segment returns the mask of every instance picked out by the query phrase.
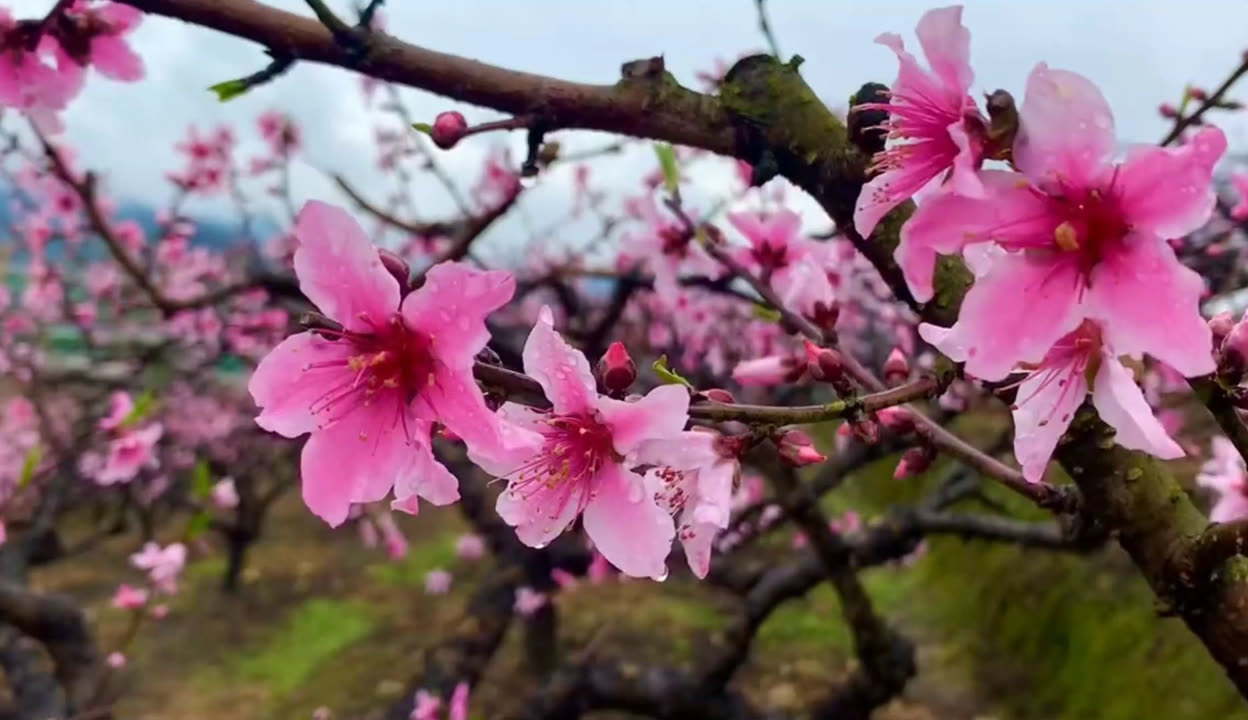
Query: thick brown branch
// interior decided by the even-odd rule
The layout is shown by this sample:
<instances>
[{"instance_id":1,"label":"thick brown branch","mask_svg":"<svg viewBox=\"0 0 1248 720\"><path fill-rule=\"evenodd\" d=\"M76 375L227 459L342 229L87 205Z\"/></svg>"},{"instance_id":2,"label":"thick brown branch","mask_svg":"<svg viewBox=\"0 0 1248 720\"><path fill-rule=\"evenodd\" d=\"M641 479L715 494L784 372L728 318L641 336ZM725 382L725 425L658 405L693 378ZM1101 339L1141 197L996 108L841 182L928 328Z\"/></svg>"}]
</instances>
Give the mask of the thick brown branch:
<instances>
[{"instance_id":1,"label":"thick brown branch","mask_svg":"<svg viewBox=\"0 0 1248 720\"><path fill-rule=\"evenodd\" d=\"M1089 406L1080 412L1057 452L1058 459L1079 486L1087 513L1105 525L1129 554L1161 602L1182 619L1225 670L1242 695L1248 696L1248 665L1240 661L1248 654L1248 584L1244 580L1248 559L1234 558L1207 571L1197 567L1199 542L1209 523L1161 462L1143 453L1126 450L1114 442L1114 430L1099 420Z\"/></svg>"},{"instance_id":2,"label":"thick brown branch","mask_svg":"<svg viewBox=\"0 0 1248 720\"><path fill-rule=\"evenodd\" d=\"M67 598L53 595L40 595L13 581L0 579L0 622L10 625L44 645L53 661L56 676L70 701L71 706L80 709L93 695L102 669L93 638L84 616L77 606Z\"/></svg>"},{"instance_id":3,"label":"thick brown branch","mask_svg":"<svg viewBox=\"0 0 1248 720\"><path fill-rule=\"evenodd\" d=\"M588 85L510 70L408 44L383 33L351 32L366 50L358 55L337 41L328 29L315 19L287 12L250 0L126 0L128 4L148 12L175 18L251 40L302 60L350 68L390 82L413 87L513 114L542 116L550 128L583 128L664 140L733 156L738 150L731 116L715 99L678 87L674 82L657 85L625 81L615 85Z\"/></svg>"}]
</instances>

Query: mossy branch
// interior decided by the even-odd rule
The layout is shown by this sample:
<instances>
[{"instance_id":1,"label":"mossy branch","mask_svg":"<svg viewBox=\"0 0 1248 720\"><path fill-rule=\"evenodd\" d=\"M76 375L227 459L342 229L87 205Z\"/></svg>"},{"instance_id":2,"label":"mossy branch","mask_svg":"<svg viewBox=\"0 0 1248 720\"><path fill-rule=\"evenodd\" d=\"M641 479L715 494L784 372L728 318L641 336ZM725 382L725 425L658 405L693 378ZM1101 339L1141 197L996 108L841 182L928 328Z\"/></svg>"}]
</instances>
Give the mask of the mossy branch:
<instances>
[{"instance_id":1,"label":"mossy branch","mask_svg":"<svg viewBox=\"0 0 1248 720\"><path fill-rule=\"evenodd\" d=\"M1208 546L1214 541L1206 533L1208 522L1164 464L1142 452L1130 451L1116 444L1113 429L1100 420L1090 406L1083 407L1058 448L1057 456L1081 490L1085 510L1104 523L1131 557L1168 613L1180 616L1222 666L1241 694L1248 697L1248 664L1241 661L1248 656L1248 560L1237 558L1209 563Z\"/></svg>"}]
</instances>

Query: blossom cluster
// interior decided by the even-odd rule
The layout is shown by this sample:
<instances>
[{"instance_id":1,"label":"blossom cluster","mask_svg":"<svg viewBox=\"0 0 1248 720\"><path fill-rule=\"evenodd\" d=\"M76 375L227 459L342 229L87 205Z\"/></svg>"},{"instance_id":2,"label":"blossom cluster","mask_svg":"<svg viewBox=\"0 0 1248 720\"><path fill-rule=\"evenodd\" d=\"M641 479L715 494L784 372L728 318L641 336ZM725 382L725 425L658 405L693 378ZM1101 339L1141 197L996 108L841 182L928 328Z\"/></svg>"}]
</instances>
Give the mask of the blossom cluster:
<instances>
[{"instance_id":1,"label":"blossom cluster","mask_svg":"<svg viewBox=\"0 0 1248 720\"><path fill-rule=\"evenodd\" d=\"M1147 356L1189 378L1214 372L1211 334L1198 305L1205 288L1200 275L1182 265L1168 241L1190 234L1208 220L1215 201L1212 174L1228 145L1222 131L1210 125L1197 130L1180 147L1132 146L1119 160L1113 116L1098 87L1079 74L1039 64L1031 71L1013 135L1004 141L971 98L970 33L962 26L960 6L928 11L916 30L931 69L923 69L894 34L877 39L897 54L901 68L888 102L859 108L888 110L889 147L874 159L878 173L864 188L854 216L857 232L868 236L886 212L922 190L917 210L902 228L896 257L912 293L921 302L933 298L937 255L961 255L976 276L953 327L920 326L921 335L953 360L964 363L966 374L991 382L1015 377L1015 452L1028 480L1039 480L1058 442L1089 393L1100 416L1117 430L1117 443L1168 459L1184 453L1158 422L1122 359ZM986 167L988 161L1000 161L1004 168Z\"/></svg>"}]
</instances>

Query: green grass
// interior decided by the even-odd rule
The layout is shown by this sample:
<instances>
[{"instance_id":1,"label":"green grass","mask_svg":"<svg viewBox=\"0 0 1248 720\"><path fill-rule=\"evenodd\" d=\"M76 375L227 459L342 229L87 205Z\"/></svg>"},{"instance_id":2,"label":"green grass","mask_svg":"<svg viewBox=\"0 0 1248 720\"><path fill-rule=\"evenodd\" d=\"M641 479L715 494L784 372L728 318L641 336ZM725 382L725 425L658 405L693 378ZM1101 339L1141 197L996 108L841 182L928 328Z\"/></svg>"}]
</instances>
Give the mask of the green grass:
<instances>
[{"instance_id":1,"label":"green grass","mask_svg":"<svg viewBox=\"0 0 1248 720\"><path fill-rule=\"evenodd\" d=\"M941 644L952 671L1014 720L1136 720L1149 717L1170 720L1248 720L1248 712L1218 665L1210 659L1198 640L1176 620L1158 617L1152 593L1126 557L1114 545L1093 555L1058 554L949 538L932 539L929 554L908 571L873 570L867 580L880 612L923 629L924 637ZM829 507L855 506L866 518L885 512L892 503L909 503L934 486L944 469L939 465L922 478L898 482L890 478L895 459L885 459L854 476ZM797 628L784 631L800 643L803 631L825 633L834 641L838 636L830 618L828 627L787 610L786 619ZM984 490L1020 518L1043 519L1045 515L993 485Z\"/></svg>"},{"instance_id":2,"label":"green grass","mask_svg":"<svg viewBox=\"0 0 1248 720\"><path fill-rule=\"evenodd\" d=\"M277 698L300 687L319 665L347 646L368 634L374 626L374 619L366 607L360 604L317 598L308 601L293 611L285 626L267 643L257 651L239 658L236 668L237 674L249 680L263 683Z\"/></svg>"}]
</instances>

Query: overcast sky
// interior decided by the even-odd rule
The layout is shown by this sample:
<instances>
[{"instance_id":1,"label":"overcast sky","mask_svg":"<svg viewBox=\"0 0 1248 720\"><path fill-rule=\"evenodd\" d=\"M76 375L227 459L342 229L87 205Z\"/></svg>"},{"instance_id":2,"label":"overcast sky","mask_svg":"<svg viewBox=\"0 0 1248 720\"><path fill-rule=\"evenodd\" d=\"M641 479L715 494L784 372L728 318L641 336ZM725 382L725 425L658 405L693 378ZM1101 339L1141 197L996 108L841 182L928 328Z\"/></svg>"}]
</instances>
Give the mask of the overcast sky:
<instances>
[{"instance_id":1,"label":"overcast sky","mask_svg":"<svg viewBox=\"0 0 1248 720\"><path fill-rule=\"evenodd\" d=\"M149 17L132 39L147 64L147 81L129 86L94 77L67 115L67 136L89 167L105 172L114 194L160 204L170 193L162 175L176 163L170 150L189 125L236 124L254 139L253 120L260 111L276 107L292 114L301 125L306 148L294 173L297 199L338 197L321 172L327 168L345 173L367 194L381 199L391 186L374 171L373 129L379 116L361 103L358 78L343 70L300 63L289 75L224 105L205 89L213 83L255 72L266 60L259 46L175 21ZM969 0L963 18L970 30L977 91L1006 88L1021 98L1025 76L1038 60L1085 74L1101 87L1115 113L1121 140L1155 143L1167 128L1155 110L1160 101L1176 102L1186 81L1213 87L1235 66L1248 43L1248 2L1237 0L1043 0ZM711 67L714 59L763 48L752 0L390 0L386 7L389 32L410 42L504 66L584 82L613 83L621 62L662 53L677 79L694 85L694 71ZM838 105L865 80L892 82L897 69L892 52L871 42L882 31L900 32L912 48L914 22L935 3L906 0L769 0L769 14L783 53L804 55L803 76L830 105ZM520 132L440 153L439 159L466 182L475 176L485 149L498 141L521 147ZM566 177L545 178L527 212L538 225L568 187ZM454 106L446 100L407 90L408 105L421 120ZM1248 119L1220 116L1235 148L1248 150ZM19 17L43 14L53 0L8 0ZM424 206L433 215L448 208L446 198L431 185ZM637 173L608 171L597 175L634 184ZM654 161L644 154L616 161L632 169ZM301 0L270 0L271 4L307 14ZM565 145L594 146L601 138L566 138ZM496 116L491 112L462 108L472 121ZM1234 94L1248 98L1248 83ZM349 2L330 2L345 13Z\"/></svg>"}]
</instances>

